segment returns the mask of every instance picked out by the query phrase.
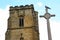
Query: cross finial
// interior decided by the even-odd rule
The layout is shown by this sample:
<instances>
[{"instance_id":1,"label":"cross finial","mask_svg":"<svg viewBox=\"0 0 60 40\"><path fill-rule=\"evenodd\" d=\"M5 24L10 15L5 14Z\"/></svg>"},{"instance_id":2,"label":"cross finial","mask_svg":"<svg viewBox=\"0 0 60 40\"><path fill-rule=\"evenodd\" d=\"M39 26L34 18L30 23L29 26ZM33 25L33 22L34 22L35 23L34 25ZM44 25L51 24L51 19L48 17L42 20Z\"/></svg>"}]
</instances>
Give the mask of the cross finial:
<instances>
[{"instance_id":1,"label":"cross finial","mask_svg":"<svg viewBox=\"0 0 60 40\"><path fill-rule=\"evenodd\" d=\"M48 13L48 9L52 9L47 6L45 6L46 10L46 13Z\"/></svg>"}]
</instances>

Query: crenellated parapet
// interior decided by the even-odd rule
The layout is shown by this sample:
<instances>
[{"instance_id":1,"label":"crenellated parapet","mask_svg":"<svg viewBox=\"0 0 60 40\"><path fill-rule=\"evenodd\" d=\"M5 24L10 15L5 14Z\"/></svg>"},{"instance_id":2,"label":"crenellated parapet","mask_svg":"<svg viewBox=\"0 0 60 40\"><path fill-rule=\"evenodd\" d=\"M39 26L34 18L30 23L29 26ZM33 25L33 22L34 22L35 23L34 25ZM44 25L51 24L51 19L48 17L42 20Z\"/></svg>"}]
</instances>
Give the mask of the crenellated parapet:
<instances>
[{"instance_id":1,"label":"crenellated parapet","mask_svg":"<svg viewBox=\"0 0 60 40\"><path fill-rule=\"evenodd\" d=\"M33 4L29 5L27 5L23 6L25 5L17 6L12 7L14 6L10 6L10 11L13 10L19 10L24 9L22 10L27 9L34 9L33 6Z\"/></svg>"}]
</instances>

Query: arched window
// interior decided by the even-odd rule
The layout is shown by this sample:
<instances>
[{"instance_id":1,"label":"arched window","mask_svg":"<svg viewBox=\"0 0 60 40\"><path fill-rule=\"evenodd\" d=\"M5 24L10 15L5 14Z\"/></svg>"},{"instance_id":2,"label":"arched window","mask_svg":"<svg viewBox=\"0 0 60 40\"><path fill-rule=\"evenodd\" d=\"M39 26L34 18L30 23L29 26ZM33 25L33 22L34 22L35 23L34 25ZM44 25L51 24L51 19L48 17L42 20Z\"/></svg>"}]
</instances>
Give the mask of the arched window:
<instances>
[{"instance_id":1,"label":"arched window","mask_svg":"<svg viewBox=\"0 0 60 40\"><path fill-rule=\"evenodd\" d=\"M20 16L19 21L19 26L22 27L24 26L24 17L22 16Z\"/></svg>"}]
</instances>

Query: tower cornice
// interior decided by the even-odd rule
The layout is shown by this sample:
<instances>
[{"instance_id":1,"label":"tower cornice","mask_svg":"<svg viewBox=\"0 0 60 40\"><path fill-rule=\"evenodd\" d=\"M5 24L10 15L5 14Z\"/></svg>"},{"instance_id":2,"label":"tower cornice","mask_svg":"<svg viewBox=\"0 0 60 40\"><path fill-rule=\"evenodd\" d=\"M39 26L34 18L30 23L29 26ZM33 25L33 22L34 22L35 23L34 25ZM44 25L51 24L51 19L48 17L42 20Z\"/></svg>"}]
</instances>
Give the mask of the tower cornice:
<instances>
[{"instance_id":1,"label":"tower cornice","mask_svg":"<svg viewBox=\"0 0 60 40\"><path fill-rule=\"evenodd\" d=\"M27 5L23 6L24 5L18 6L13 6L15 7L11 6L10 7L10 11L13 10L19 10L30 9L34 9L34 7L32 3L31 5Z\"/></svg>"}]
</instances>

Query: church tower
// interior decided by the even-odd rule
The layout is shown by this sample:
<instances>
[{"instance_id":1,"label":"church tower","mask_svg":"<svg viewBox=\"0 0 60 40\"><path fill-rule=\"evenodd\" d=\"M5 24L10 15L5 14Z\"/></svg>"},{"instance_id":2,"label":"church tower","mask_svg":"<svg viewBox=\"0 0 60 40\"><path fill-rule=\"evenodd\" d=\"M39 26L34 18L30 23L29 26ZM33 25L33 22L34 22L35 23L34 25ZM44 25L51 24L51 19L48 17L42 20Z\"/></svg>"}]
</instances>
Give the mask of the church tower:
<instances>
[{"instance_id":1,"label":"church tower","mask_svg":"<svg viewBox=\"0 0 60 40\"><path fill-rule=\"evenodd\" d=\"M10 6L10 11L9 9L10 13L10 16L8 20L8 26L7 31L5 35L6 35L5 40L39 40L39 34L38 21L38 12L34 10L34 6L31 4L32 5L28 5L22 6L24 5L18 6L14 6L16 7Z\"/></svg>"}]
</instances>

